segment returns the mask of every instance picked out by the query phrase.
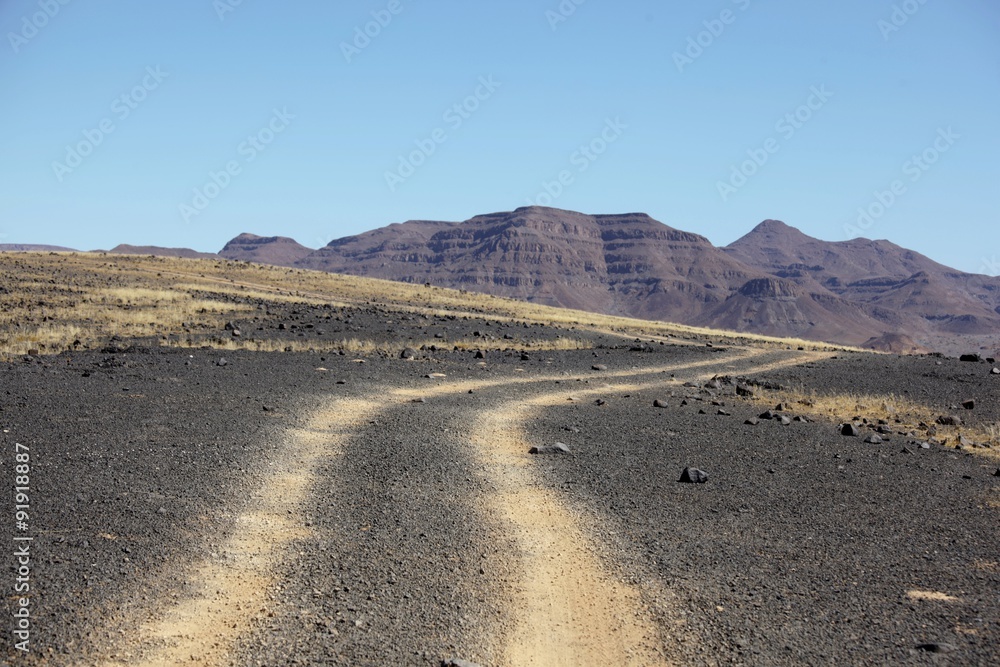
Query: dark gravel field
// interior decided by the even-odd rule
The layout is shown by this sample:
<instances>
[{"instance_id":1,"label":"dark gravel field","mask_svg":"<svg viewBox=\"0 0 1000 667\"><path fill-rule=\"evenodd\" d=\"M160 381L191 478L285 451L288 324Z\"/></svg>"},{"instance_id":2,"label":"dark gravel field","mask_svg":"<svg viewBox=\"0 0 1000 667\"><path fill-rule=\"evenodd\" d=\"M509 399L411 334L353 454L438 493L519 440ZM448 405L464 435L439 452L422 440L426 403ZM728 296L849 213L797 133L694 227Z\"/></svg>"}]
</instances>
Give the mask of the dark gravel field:
<instances>
[{"instance_id":1,"label":"dark gravel field","mask_svg":"<svg viewBox=\"0 0 1000 667\"><path fill-rule=\"evenodd\" d=\"M317 352L265 353L159 349L122 341L111 350L26 358L0 365L1 474L13 482L16 442L30 450L30 507L26 530L9 523L8 538L31 536L30 653L18 652L11 619L2 655L9 664L434 665L455 657L481 664L993 665L1000 662L1000 484L996 459L937 446L903 452L904 440L893 436L880 445L840 435L834 422L743 422L763 411L725 381L705 387L712 376L741 376L819 391L905 394L938 409L975 396L978 425L996 422L999 379L984 365L942 359L843 354L829 361L807 351L651 344L643 352L614 337L535 326L533 338L592 337L594 350L521 352L418 350L413 360ZM501 341L518 326L484 321L403 321L377 309L357 309L349 319L362 331L390 318L393 338L434 336L485 334ZM677 482L688 465L708 472L703 485ZM564 442L571 454L527 452ZM8 587L15 584L17 561L7 557ZM19 601L7 593L8 615Z\"/></svg>"}]
</instances>

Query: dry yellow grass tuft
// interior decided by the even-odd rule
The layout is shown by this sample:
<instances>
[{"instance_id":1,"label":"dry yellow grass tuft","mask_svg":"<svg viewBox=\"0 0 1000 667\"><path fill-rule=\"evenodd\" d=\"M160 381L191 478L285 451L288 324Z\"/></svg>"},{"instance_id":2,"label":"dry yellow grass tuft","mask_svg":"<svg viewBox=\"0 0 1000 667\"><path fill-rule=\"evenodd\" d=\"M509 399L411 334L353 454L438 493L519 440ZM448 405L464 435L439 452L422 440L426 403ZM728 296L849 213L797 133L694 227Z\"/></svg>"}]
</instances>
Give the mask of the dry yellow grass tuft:
<instances>
[{"instance_id":1,"label":"dry yellow grass tuft","mask_svg":"<svg viewBox=\"0 0 1000 667\"><path fill-rule=\"evenodd\" d=\"M943 442L955 443L960 435L973 442L990 447L973 450L992 458L1000 459L1000 425L971 426L946 426L934 423L941 412L931 407L896 395L834 394L825 394L814 391L789 390L755 390L754 401L770 409L781 402L790 410L814 418L837 423L860 417L873 423L884 419L893 431L906 433L913 432L923 439L935 438Z\"/></svg>"},{"instance_id":2,"label":"dry yellow grass tuft","mask_svg":"<svg viewBox=\"0 0 1000 667\"><path fill-rule=\"evenodd\" d=\"M570 330L597 332L627 339L638 337L675 341L702 341L816 349L846 349L821 343L711 330L551 307L466 291L232 261L84 253L0 253L0 356L15 356L34 349L44 354L80 347L90 347L114 336L157 339L171 344L259 350L316 349L316 343L240 340L213 340L208 333L254 308L246 303L254 299L275 303L323 304L338 307L376 305L413 314L486 317L496 321L557 325ZM552 341L504 341L493 346L478 340L450 342L464 349L582 349L590 344L571 336ZM348 349L362 353L394 352L396 346L359 340L324 343L325 349Z\"/></svg>"}]
</instances>

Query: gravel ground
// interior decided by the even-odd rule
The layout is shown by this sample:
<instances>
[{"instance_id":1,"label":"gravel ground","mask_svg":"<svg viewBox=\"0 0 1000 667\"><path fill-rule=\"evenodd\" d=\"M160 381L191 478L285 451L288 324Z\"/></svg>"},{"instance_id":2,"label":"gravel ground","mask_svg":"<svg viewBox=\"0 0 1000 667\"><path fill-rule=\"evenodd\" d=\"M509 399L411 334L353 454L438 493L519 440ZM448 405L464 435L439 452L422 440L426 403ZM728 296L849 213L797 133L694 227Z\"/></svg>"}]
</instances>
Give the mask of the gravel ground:
<instances>
[{"instance_id":1,"label":"gravel ground","mask_svg":"<svg viewBox=\"0 0 1000 667\"><path fill-rule=\"evenodd\" d=\"M11 478L15 441L30 447L32 566L32 652L25 656L6 643L4 657L12 664L76 665L138 660L137 627L194 590L189 575L198 562L212 558L282 449L281 441L315 411L352 397L374 401L376 414L321 465L302 513L311 531L288 548L273 586L234 648L231 664L434 664L453 656L495 665L518 614L509 604L521 570L508 530L478 502L490 479L468 450L470 426L477 414L511 400L579 389L582 397L544 408L525 428L532 444L568 443L574 456L524 458L528 471L580 518L607 572L639 589L660 628L664 652L682 664L996 664L1000 656L1000 480L986 459L941 448L904 453L900 441L872 445L841 435L828 423L742 423L760 410L731 395L730 384L709 393L680 383L701 374L747 372L756 364L788 358L796 351L771 351L752 361L732 362L733 349L654 345L649 353L629 352L627 344L616 349L530 354L490 352L481 366L471 352L422 352L415 361L301 353L272 354L202 350L130 350L41 357L0 365L1 474ZM877 373L868 356L841 355L840 359L768 371L760 379L861 393L906 386L912 396L942 405L976 395L976 419L996 420L996 385L983 365L931 358L878 357ZM670 381L668 372L617 379L630 369L699 362L710 366L675 373L674 384L655 389L600 389L604 383ZM483 384L473 392L434 393L434 372ZM711 476L706 484L678 484L684 466L698 466ZM375 327L387 313L359 310L350 325ZM425 403L389 394L399 387L428 392ZM470 324L501 339L507 328L485 320ZM954 600L909 598L909 590L945 594ZM581 335L577 332L538 329L532 336ZM943 654L917 648L933 642Z\"/></svg>"}]
</instances>

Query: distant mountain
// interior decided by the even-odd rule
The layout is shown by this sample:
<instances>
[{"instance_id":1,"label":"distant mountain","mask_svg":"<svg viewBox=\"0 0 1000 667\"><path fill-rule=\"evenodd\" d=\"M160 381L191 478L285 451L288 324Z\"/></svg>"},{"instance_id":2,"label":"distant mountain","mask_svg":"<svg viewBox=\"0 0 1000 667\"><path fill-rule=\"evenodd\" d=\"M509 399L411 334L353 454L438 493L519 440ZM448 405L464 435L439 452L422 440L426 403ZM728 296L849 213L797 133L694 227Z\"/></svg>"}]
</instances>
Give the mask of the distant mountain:
<instances>
[{"instance_id":1,"label":"distant mountain","mask_svg":"<svg viewBox=\"0 0 1000 667\"><path fill-rule=\"evenodd\" d=\"M828 242L810 237L779 221L765 220L748 234L723 249L748 266L754 267L818 293L828 293L864 306L867 312L891 331L904 331L918 335L934 331L975 335L1000 333L1000 279L964 273L937 263L927 257L884 240L876 241L861 238L839 242Z\"/></svg>"},{"instance_id":2,"label":"distant mountain","mask_svg":"<svg viewBox=\"0 0 1000 667\"><path fill-rule=\"evenodd\" d=\"M285 237L237 236L221 252L222 257L478 291L557 306L748 332L861 345L892 352L1000 344L1000 279L958 272L889 242L862 239L840 242L820 241L776 220L767 220L724 249L713 246L705 237L670 227L642 213L593 215L542 207L525 207L512 211L477 216L464 222L410 221L335 240L314 252Z\"/></svg>"},{"instance_id":3,"label":"distant mountain","mask_svg":"<svg viewBox=\"0 0 1000 667\"><path fill-rule=\"evenodd\" d=\"M526 207L510 212L477 216L465 222L412 221L333 241L296 264L301 267L419 283L424 282L512 297L539 303L616 314L683 321L692 319L709 305L719 303L746 281L766 274L746 267L715 247L704 237L671 228L643 214L591 215L540 207Z\"/></svg>"},{"instance_id":4,"label":"distant mountain","mask_svg":"<svg viewBox=\"0 0 1000 667\"><path fill-rule=\"evenodd\" d=\"M290 238L277 236L265 237L247 233L243 233L228 242L219 253L221 257L232 260L248 261L281 266L292 266L314 251Z\"/></svg>"},{"instance_id":5,"label":"distant mountain","mask_svg":"<svg viewBox=\"0 0 1000 667\"><path fill-rule=\"evenodd\" d=\"M60 246L40 244L0 244L0 252L77 252L74 249Z\"/></svg>"},{"instance_id":6,"label":"distant mountain","mask_svg":"<svg viewBox=\"0 0 1000 667\"><path fill-rule=\"evenodd\" d=\"M168 257L175 257L191 259L218 259L219 255L212 253L206 253L187 248L170 248L154 246L136 246L125 244L121 244L106 252L118 254L145 255L150 255Z\"/></svg>"}]
</instances>

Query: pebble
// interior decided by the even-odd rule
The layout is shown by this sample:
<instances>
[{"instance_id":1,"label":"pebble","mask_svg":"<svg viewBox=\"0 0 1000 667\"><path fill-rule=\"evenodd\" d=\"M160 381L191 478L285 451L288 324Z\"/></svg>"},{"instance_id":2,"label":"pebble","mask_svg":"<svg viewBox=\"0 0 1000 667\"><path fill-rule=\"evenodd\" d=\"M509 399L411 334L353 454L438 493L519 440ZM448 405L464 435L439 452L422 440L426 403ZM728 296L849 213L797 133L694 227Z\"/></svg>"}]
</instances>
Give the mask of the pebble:
<instances>
[{"instance_id":1,"label":"pebble","mask_svg":"<svg viewBox=\"0 0 1000 667\"><path fill-rule=\"evenodd\" d=\"M697 468L685 467L678 481L684 483L704 483L708 481L708 474L705 472Z\"/></svg>"},{"instance_id":2,"label":"pebble","mask_svg":"<svg viewBox=\"0 0 1000 667\"><path fill-rule=\"evenodd\" d=\"M852 423L847 423L842 426L841 431L840 431L842 435L855 437L860 435L859 429Z\"/></svg>"},{"instance_id":3,"label":"pebble","mask_svg":"<svg viewBox=\"0 0 1000 667\"><path fill-rule=\"evenodd\" d=\"M655 399L653 402L653 406L659 408L666 408L668 407L668 403L664 400L660 399Z\"/></svg>"},{"instance_id":4,"label":"pebble","mask_svg":"<svg viewBox=\"0 0 1000 667\"><path fill-rule=\"evenodd\" d=\"M551 445L532 446L529 450L529 454L573 454L566 444L559 442L557 442Z\"/></svg>"}]
</instances>

